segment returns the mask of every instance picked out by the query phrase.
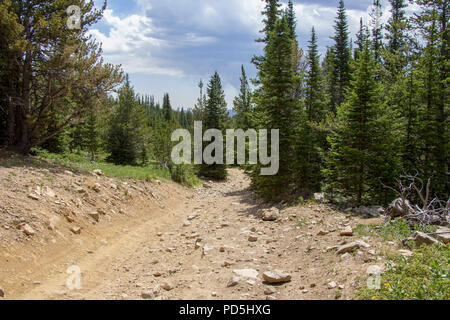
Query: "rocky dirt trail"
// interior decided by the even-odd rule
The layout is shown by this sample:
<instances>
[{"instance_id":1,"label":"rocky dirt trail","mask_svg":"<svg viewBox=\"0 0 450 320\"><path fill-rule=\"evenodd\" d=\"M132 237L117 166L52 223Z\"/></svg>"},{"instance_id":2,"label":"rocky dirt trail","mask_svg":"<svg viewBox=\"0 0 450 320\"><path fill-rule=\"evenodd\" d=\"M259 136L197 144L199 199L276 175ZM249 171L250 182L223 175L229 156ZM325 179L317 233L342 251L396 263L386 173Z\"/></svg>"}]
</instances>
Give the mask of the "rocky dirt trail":
<instances>
[{"instance_id":1,"label":"rocky dirt trail","mask_svg":"<svg viewBox=\"0 0 450 320\"><path fill-rule=\"evenodd\" d=\"M380 253L386 245L394 250L395 245L383 243L374 238L360 238L351 231L356 225L381 223L379 219L362 219L333 211L324 205L270 208L257 199L249 188L250 181L241 171L232 169L227 182L210 182L194 191L168 182L153 186L143 185L132 188L140 195L125 200L117 198L113 205L122 207L122 213L99 224L95 223L84 226L80 234L59 232L66 237L59 245L52 236L35 244L36 240L26 241L20 245L3 246L0 255L0 286L6 293L8 299L238 299L246 300L260 299L352 299L369 266L374 265L382 266L384 261ZM71 290L65 285L69 276L65 271L71 266L77 266L81 272L81 289ZM99 180L102 188L108 180L104 177ZM106 191L101 191L102 197L107 197ZM64 227L72 227L73 222Z\"/></svg>"}]
</instances>

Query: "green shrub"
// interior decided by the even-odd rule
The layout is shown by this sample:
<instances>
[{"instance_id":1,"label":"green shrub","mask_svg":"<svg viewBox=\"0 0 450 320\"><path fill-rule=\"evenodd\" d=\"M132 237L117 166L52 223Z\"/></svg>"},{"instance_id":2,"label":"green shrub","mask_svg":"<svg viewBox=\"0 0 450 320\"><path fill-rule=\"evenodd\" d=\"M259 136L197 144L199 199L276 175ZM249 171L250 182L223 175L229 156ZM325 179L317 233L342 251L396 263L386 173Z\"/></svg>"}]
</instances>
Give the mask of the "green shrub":
<instances>
[{"instance_id":1,"label":"green shrub","mask_svg":"<svg viewBox=\"0 0 450 320\"><path fill-rule=\"evenodd\" d=\"M386 273L381 276L381 287L379 290L373 289L368 289L365 285L359 293L358 299L367 300L450 300L450 281L449 277L450 249L450 245L435 245L433 246L423 246L415 252L414 256L408 259L399 255L395 258L391 260L392 266Z\"/></svg>"}]
</instances>

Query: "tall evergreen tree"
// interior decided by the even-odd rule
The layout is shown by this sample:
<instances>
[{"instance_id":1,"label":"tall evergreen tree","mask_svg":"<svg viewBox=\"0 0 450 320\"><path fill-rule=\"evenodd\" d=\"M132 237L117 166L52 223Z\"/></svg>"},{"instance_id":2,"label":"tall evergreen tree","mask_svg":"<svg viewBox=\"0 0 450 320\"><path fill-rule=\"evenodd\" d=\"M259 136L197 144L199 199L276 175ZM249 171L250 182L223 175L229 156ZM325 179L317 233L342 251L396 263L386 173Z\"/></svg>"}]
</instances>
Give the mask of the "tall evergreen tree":
<instances>
[{"instance_id":1,"label":"tall evergreen tree","mask_svg":"<svg viewBox=\"0 0 450 320\"><path fill-rule=\"evenodd\" d=\"M349 44L348 20L345 7L343 0L340 0L338 8L337 18L335 22L335 35L333 38L335 42L334 49L335 59L334 64L335 77L337 80L337 105L340 105L344 100L345 92L349 85L350 77L350 68L351 54Z\"/></svg>"},{"instance_id":2,"label":"tall evergreen tree","mask_svg":"<svg viewBox=\"0 0 450 320\"><path fill-rule=\"evenodd\" d=\"M221 131L225 131L225 124L228 115L224 92L219 74L215 72L210 81L207 88L207 101L204 112L204 120L203 127L204 131L211 129L216 129ZM214 179L225 179L227 175L226 166L224 163L207 164L204 162L200 167L199 174L206 177Z\"/></svg>"},{"instance_id":3,"label":"tall evergreen tree","mask_svg":"<svg viewBox=\"0 0 450 320\"><path fill-rule=\"evenodd\" d=\"M308 70L306 78L307 87L306 92L306 108L308 121L315 121L317 122L324 118L325 108L327 100L324 90L321 66L320 65L320 57L318 52L317 37L314 27L313 26L308 48L309 48L307 57L308 65Z\"/></svg>"},{"instance_id":4,"label":"tall evergreen tree","mask_svg":"<svg viewBox=\"0 0 450 320\"><path fill-rule=\"evenodd\" d=\"M259 93L255 99L258 122L259 127L267 129L280 129L279 145L280 155L280 168L277 175L271 176L260 176L260 165L254 167L251 175L253 188L267 200L279 200L291 192L293 187L292 182L293 164L295 160L295 120L299 102L291 95L296 83L292 55L294 42L291 35L286 17L282 17L275 25L274 31L270 33L269 42L265 49L265 59L260 76L262 86ZM269 151L272 145L268 142Z\"/></svg>"},{"instance_id":5,"label":"tall evergreen tree","mask_svg":"<svg viewBox=\"0 0 450 320\"><path fill-rule=\"evenodd\" d=\"M379 83L376 79L376 73L377 69L373 54L370 50L369 41L365 41L362 51L356 63L356 69L349 93L347 97L347 101L338 107L336 127L329 139L331 149L326 158L327 167L324 171L327 181L327 190L332 194L350 203L359 205L376 201L388 202L390 200L379 179L384 183L388 185L392 184L397 175L397 159L392 151L393 146L388 115L384 106L380 102L381 88Z\"/></svg>"},{"instance_id":6,"label":"tall evergreen tree","mask_svg":"<svg viewBox=\"0 0 450 320\"><path fill-rule=\"evenodd\" d=\"M419 5L422 10L413 21L415 25L425 40L426 45L420 58L416 76L423 84L418 90L418 97L421 103L419 110L419 120L420 126L419 131L420 155L418 159L422 175L425 179L432 178L433 192L442 198L447 198L449 189L448 178L448 161L449 139L448 125L449 101L449 88L448 84L450 65L448 41L449 43L448 17L450 2L442 0L416 0L415 3Z\"/></svg>"},{"instance_id":7,"label":"tall evergreen tree","mask_svg":"<svg viewBox=\"0 0 450 320\"><path fill-rule=\"evenodd\" d=\"M297 22L296 20L294 6L292 0L288 0L288 5L286 9L286 15L288 23L289 28L290 30L291 36L294 40L296 37L296 32Z\"/></svg>"},{"instance_id":8,"label":"tall evergreen tree","mask_svg":"<svg viewBox=\"0 0 450 320\"><path fill-rule=\"evenodd\" d=\"M165 121L171 122L173 119L173 112L172 107L170 101L169 95L167 92L165 95L164 93L163 103L163 107L162 105L164 117Z\"/></svg>"},{"instance_id":9,"label":"tall evergreen tree","mask_svg":"<svg viewBox=\"0 0 450 320\"><path fill-rule=\"evenodd\" d=\"M241 75L240 82L241 82L239 95L234 99L234 105L233 109L236 113L235 117L236 121L236 127L241 129L246 130L252 127L251 121L252 105L252 93L245 70L242 64L241 71Z\"/></svg>"},{"instance_id":10,"label":"tall evergreen tree","mask_svg":"<svg viewBox=\"0 0 450 320\"><path fill-rule=\"evenodd\" d=\"M338 105L338 81L336 67L336 62L335 64L336 58L335 51L334 47L328 47L325 58L323 62L323 69L325 81L325 90L329 99L328 111L335 113Z\"/></svg>"},{"instance_id":11,"label":"tall evergreen tree","mask_svg":"<svg viewBox=\"0 0 450 320\"><path fill-rule=\"evenodd\" d=\"M143 132L142 131L145 118L139 107L134 90L131 86L127 77L125 85L120 89L117 104L113 114L110 119L109 127L107 135L107 150L110 154L108 160L116 164L123 165L132 165L137 163L139 152L143 150L141 145Z\"/></svg>"},{"instance_id":12,"label":"tall evergreen tree","mask_svg":"<svg viewBox=\"0 0 450 320\"><path fill-rule=\"evenodd\" d=\"M374 0L373 5L373 9L371 13L372 22L371 20L372 28L372 48L374 56L376 62L381 63L381 52L383 44L382 39L383 41L383 25L381 21L382 15L382 8L380 0Z\"/></svg>"}]
</instances>

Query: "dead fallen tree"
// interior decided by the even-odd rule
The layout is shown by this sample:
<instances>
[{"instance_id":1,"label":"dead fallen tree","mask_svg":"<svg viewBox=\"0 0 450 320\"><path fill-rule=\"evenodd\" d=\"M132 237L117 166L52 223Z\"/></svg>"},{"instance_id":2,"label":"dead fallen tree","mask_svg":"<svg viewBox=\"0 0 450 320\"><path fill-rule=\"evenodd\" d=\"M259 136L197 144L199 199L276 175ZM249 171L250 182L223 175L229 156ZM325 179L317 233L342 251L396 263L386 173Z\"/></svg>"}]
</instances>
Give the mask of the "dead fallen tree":
<instances>
[{"instance_id":1,"label":"dead fallen tree","mask_svg":"<svg viewBox=\"0 0 450 320\"><path fill-rule=\"evenodd\" d=\"M402 176L402 180L397 180L398 189L395 189L388 186L385 186L399 195L397 199L392 202L387 211L389 221L395 218L400 217L408 221L408 223L416 225L429 225L450 227L449 213L450 211L450 199L445 202L435 197L431 200L431 179L428 179L427 184L417 176L408 175ZM421 205L413 205L411 199L420 199Z\"/></svg>"}]
</instances>

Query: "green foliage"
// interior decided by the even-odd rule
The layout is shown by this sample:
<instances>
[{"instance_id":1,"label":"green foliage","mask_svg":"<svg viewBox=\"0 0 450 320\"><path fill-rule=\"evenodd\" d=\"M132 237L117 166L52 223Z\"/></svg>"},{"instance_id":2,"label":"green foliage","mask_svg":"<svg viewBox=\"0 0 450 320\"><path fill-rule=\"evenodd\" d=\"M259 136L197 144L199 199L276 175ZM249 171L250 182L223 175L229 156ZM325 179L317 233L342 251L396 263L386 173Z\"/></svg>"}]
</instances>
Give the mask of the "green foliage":
<instances>
[{"instance_id":1,"label":"green foliage","mask_svg":"<svg viewBox=\"0 0 450 320\"><path fill-rule=\"evenodd\" d=\"M170 170L171 177L173 181L193 187L199 185L202 181L195 175L193 166L191 165L187 165L183 164L181 165L171 165Z\"/></svg>"},{"instance_id":2,"label":"green foliage","mask_svg":"<svg viewBox=\"0 0 450 320\"><path fill-rule=\"evenodd\" d=\"M251 119L253 109L252 100L252 92L250 88L247 76L245 72L243 64L241 68L242 74L240 79L241 83L240 91L239 95L234 100L234 105L233 110L237 113L234 117L234 124L235 128L243 129L245 131L248 129L252 128L252 124Z\"/></svg>"},{"instance_id":3,"label":"green foliage","mask_svg":"<svg viewBox=\"0 0 450 320\"><path fill-rule=\"evenodd\" d=\"M414 232L419 231L426 233L432 233L436 231L436 228L431 226L425 225L411 225L404 219L398 219L391 222L380 226L368 225L370 226L360 225L354 231L363 236L376 236L381 238L386 241L401 241L407 238L410 234Z\"/></svg>"},{"instance_id":4,"label":"green foliage","mask_svg":"<svg viewBox=\"0 0 450 320\"><path fill-rule=\"evenodd\" d=\"M223 132L225 129L225 124L228 117L228 114L226 106L225 95L222 86L219 74L215 72L208 85L207 92L207 101L203 115L204 122L203 123L203 131L205 132L210 129L216 129ZM200 167L199 173L200 175L208 178L222 180L227 177L226 165L214 163L209 165L204 162Z\"/></svg>"},{"instance_id":5,"label":"green foliage","mask_svg":"<svg viewBox=\"0 0 450 320\"><path fill-rule=\"evenodd\" d=\"M339 2L337 16L335 23L335 34L333 38L335 42L333 49L334 51L334 66L333 70L335 73L334 77L337 81L337 96L336 107L340 105L344 101L346 89L348 88L350 79L350 69L351 55L349 39L348 22L344 1L340 0Z\"/></svg>"},{"instance_id":6,"label":"green foliage","mask_svg":"<svg viewBox=\"0 0 450 320\"><path fill-rule=\"evenodd\" d=\"M269 41L265 49L265 60L261 67L259 75L262 86L255 97L256 105L255 109L257 121L257 127L269 130L274 129L280 129L280 169L277 175L271 176L260 176L260 165L254 166L251 171L252 185L256 192L267 200L281 200L293 190L292 179L292 166L295 160L295 121L298 108L298 102L292 95L296 83L296 79L293 66L294 41L291 36L286 16L277 21L274 31L270 33ZM271 145L268 141L268 150L271 150Z\"/></svg>"},{"instance_id":7,"label":"green foliage","mask_svg":"<svg viewBox=\"0 0 450 320\"><path fill-rule=\"evenodd\" d=\"M391 267L386 273L382 275L381 284L381 289L377 290L368 288L362 284L364 288L360 290L358 299L365 300L450 300L450 280L449 276L450 264L450 246L441 246L437 245L433 246L427 246L425 245L416 251L413 257L408 259L401 256L392 259Z\"/></svg>"},{"instance_id":8,"label":"green foliage","mask_svg":"<svg viewBox=\"0 0 450 320\"><path fill-rule=\"evenodd\" d=\"M331 146L330 150L326 157L327 166L324 171L327 181L327 189L330 194L342 196L347 202L357 204L370 203L375 200L386 204L390 199L390 195L383 189L379 179L388 185L392 185L397 175L398 161L395 154L392 150L393 140L387 111L384 105L380 105L380 85L376 79L376 65L367 41L365 41L364 48L356 62L356 68L354 79L351 83L352 90L348 91L347 101L338 108L336 125L328 139Z\"/></svg>"},{"instance_id":9,"label":"green foliage","mask_svg":"<svg viewBox=\"0 0 450 320\"><path fill-rule=\"evenodd\" d=\"M88 35L88 28L100 20L105 7L96 10L92 1L78 0L43 1L39 0L21 1L2 1L0 5L0 30L2 30L0 50L0 69L2 106L7 113L7 142L9 149L26 154L34 147L42 144L60 134L70 125L82 119L111 91L122 81L121 68L102 62L100 46ZM68 18L66 10L71 5L77 5L81 10L81 30L68 30L66 23ZM58 137L51 144L62 144ZM55 150L62 148L55 146Z\"/></svg>"},{"instance_id":10,"label":"green foliage","mask_svg":"<svg viewBox=\"0 0 450 320\"><path fill-rule=\"evenodd\" d=\"M41 149L35 151L37 151L38 156L49 160L57 164L63 165L70 170L75 170L83 172L91 172L96 169L102 170L106 176L124 179L136 179L150 181L160 178L171 180L170 170L164 169L156 165L138 166L129 166L115 165L102 161L92 162L87 160L86 154L76 154L72 153L60 154L49 153L48 151Z\"/></svg>"},{"instance_id":11,"label":"green foliage","mask_svg":"<svg viewBox=\"0 0 450 320\"><path fill-rule=\"evenodd\" d=\"M143 110L136 100L136 97L133 89L128 82L121 88L116 106L110 119L109 128L107 135L106 148L110 155L107 160L119 165L133 165L137 163L139 154L145 146L144 133Z\"/></svg>"}]
</instances>

